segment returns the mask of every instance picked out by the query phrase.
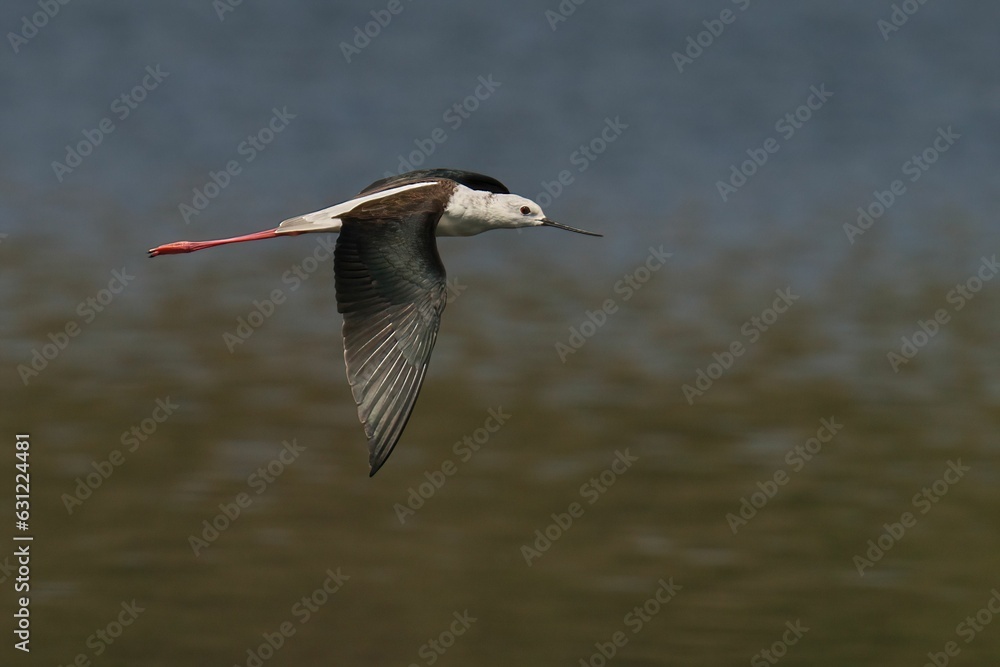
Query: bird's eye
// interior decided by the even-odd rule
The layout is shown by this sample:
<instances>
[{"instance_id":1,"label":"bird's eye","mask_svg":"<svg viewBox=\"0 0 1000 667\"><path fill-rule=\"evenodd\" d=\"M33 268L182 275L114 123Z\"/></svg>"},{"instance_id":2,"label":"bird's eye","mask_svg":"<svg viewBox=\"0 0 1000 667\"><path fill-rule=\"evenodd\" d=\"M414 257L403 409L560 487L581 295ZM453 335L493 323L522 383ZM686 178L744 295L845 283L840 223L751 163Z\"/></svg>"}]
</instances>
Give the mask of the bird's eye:
<instances>
[{"instance_id":1,"label":"bird's eye","mask_svg":"<svg viewBox=\"0 0 1000 667\"><path fill-rule=\"evenodd\" d=\"M525 205L520 207L520 211L523 215L527 215L531 213L531 209L529 206Z\"/></svg>"}]
</instances>

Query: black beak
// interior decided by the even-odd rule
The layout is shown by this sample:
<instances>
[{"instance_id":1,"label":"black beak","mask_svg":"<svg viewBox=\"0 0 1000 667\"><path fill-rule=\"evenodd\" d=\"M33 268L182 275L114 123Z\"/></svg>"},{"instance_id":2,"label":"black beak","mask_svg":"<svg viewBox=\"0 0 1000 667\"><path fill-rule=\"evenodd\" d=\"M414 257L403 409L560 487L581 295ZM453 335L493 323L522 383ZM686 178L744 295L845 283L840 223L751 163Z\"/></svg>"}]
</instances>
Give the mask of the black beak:
<instances>
[{"instance_id":1,"label":"black beak","mask_svg":"<svg viewBox=\"0 0 1000 667\"><path fill-rule=\"evenodd\" d=\"M546 218L542 218L542 225L553 227L564 230L587 235L602 237L604 235L597 233L571 227L566 225L561 224Z\"/></svg>"}]
</instances>

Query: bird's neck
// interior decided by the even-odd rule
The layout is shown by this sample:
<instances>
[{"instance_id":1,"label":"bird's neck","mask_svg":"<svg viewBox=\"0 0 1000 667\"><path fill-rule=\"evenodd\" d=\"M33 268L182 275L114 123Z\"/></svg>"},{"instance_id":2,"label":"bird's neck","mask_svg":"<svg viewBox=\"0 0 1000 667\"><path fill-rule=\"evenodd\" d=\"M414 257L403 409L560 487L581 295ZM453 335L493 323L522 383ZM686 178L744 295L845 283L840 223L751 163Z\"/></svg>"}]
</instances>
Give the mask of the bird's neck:
<instances>
[{"instance_id":1,"label":"bird's neck","mask_svg":"<svg viewBox=\"0 0 1000 667\"><path fill-rule=\"evenodd\" d=\"M471 236L494 228L492 221L494 217L493 211L496 195L489 192L474 190L462 185L458 184L451 196L442 216L439 221L436 230L436 236Z\"/></svg>"}]
</instances>

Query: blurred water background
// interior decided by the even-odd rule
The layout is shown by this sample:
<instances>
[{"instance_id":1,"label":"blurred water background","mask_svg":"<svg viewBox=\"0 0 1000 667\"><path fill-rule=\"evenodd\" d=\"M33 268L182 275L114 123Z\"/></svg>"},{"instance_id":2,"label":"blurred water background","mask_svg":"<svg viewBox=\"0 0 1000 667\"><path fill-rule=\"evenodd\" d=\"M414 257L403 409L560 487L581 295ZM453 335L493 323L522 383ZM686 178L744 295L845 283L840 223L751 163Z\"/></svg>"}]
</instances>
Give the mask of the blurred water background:
<instances>
[{"instance_id":1,"label":"blurred water background","mask_svg":"<svg viewBox=\"0 0 1000 667\"><path fill-rule=\"evenodd\" d=\"M988 605L1000 585L997 486L1000 398L996 272L1000 87L996 45L997 3L763 2L660 3L244 2L4 3L0 114L0 306L4 517L13 513L14 433L31 434L32 553L31 656L13 650L14 574L4 566L5 664L181 665L710 665L735 664L850 665L996 664L1000 629ZM479 170L538 200L553 219L605 233L603 240L537 229L440 242L455 289L423 392L397 451L374 479L344 373L331 267L319 239L307 236L148 261L144 250L164 242L248 233L347 198L402 162ZM718 186L772 138L778 150L723 199ZM861 234L847 228L865 207L893 201ZM267 145L248 144L277 114L286 119ZM231 522L218 516L243 493L251 502ZM131 601L144 610L124 629L113 625ZM205 521L229 526L201 548ZM573 503L583 512L565 529L554 523ZM346 575L335 594L320 593L329 573ZM663 581L680 587L667 604L655 601ZM510 416L486 439L491 409ZM262 323L234 344L241 318ZM617 452L637 460L610 474Z\"/></svg>"}]
</instances>

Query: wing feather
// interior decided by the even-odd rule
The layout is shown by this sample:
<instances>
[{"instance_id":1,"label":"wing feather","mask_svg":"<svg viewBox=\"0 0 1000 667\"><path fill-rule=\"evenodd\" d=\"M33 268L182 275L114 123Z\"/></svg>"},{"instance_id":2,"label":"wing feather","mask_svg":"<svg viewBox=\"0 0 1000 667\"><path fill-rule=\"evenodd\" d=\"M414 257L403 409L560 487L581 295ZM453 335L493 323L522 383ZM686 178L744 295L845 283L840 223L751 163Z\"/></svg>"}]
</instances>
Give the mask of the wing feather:
<instances>
[{"instance_id":1,"label":"wing feather","mask_svg":"<svg viewBox=\"0 0 1000 667\"><path fill-rule=\"evenodd\" d=\"M411 414L422 384L438 332L441 314L446 303L445 271L438 254L434 237L434 228L443 210L442 202L430 202L415 207L411 199L405 210L393 216L386 208L392 206L384 200L371 206L371 215L367 215L364 207L343 220L335 251L335 270L338 310L344 317L343 327L347 375L369 445L370 474L374 475L385 462L396 445Z\"/></svg>"}]
</instances>

